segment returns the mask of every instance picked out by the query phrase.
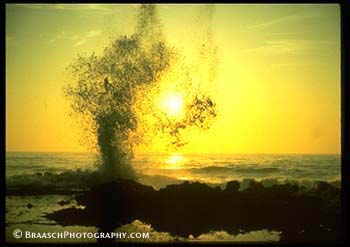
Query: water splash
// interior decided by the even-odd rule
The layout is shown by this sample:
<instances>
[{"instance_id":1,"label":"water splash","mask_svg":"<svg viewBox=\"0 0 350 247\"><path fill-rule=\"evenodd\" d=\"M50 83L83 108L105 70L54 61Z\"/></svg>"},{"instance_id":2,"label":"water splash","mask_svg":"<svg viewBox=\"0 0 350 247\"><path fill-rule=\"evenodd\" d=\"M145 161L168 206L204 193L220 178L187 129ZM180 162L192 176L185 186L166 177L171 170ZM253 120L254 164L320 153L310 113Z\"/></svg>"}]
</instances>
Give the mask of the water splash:
<instances>
[{"instance_id":1,"label":"water splash","mask_svg":"<svg viewBox=\"0 0 350 247\"><path fill-rule=\"evenodd\" d=\"M208 130L218 114L217 106L211 95L212 87L218 73L218 50L213 37L213 17L215 10L213 5L203 5L198 8L198 15L194 24L195 29L192 43L190 53L185 55L177 52L176 57L155 92L166 95L167 100L164 108L171 108L167 111L156 111L148 101L146 109L150 109L150 114L153 118L151 124L159 133L154 133L147 128L147 132L151 134L153 140L155 135L160 134L167 144L167 150L170 152L176 152L188 143L187 133L188 135L193 129ZM176 99L181 98L181 102ZM147 126L146 122L143 126Z\"/></svg>"},{"instance_id":2,"label":"water splash","mask_svg":"<svg viewBox=\"0 0 350 247\"><path fill-rule=\"evenodd\" d=\"M143 135L150 126L141 121L141 115L151 115L140 105L136 103L140 101L148 102L149 109L153 109L150 103L150 99L165 77L182 63L178 52L165 41L157 14L156 5L141 5L138 12L134 35L126 36L120 36L106 48L101 56L93 55L86 57L80 56L68 67L73 80L65 89L65 93L70 100L73 111L79 116L87 134L95 136L99 158L99 170L107 180L122 178L135 179L135 173L130 162L133 156L133 145L142 139ZM186 90L191 93L191 101L187 106L186 117L179 122L174 122L163 118L156 122L163 127L152 126L153 130L161 130L171 136L171 145L178 147L184 144L183 137L180 132L190 126L196 126L202 128L206 126L206 119L215 116L215 102L206 95L193 94L193 90ZM190 71L184 66L180 73L188 75ZM191 80L185 80L187 89L191 88Z\"/></svg>"}]
</instances>

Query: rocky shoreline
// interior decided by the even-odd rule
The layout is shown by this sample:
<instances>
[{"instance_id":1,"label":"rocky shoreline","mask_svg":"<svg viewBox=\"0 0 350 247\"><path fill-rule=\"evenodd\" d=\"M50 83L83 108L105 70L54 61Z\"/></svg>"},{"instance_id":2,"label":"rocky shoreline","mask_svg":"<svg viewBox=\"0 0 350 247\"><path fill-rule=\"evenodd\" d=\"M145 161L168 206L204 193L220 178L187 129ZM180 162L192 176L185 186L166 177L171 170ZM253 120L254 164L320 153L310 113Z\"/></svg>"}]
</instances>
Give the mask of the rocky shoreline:
<instances>
[{"instance_id":1,"label":"rocky shoreline","mask_svg":"<svg viewBox=\"0 0 350 247\"><path fill-rule=\"evenodd\" d=\"M76 201L86 208L67 208L45 215L48 219L53 220L63 226L73 225L90 226L95 226L101 231L111 231L120 226L138 220L152 225L155 230L169 233L176 236L187 237L191 235L195 236L214 230L224 230L231 233L235 233L239 231L274 230L282 232L280 242L315 242L336 241L340 239L341 229L341 215L340 200L341 190L326 182L318 182L317 188L309 189L293 184L276 184L270 187L265 187L260 183L252 180L248 188L244 190L239 190L241 184L237 181L228 182L224 190L219 187L214 188L200 182L185 182L181 184L169 185L165 188L158 190L130 180L119 180L94 186L88 191L83 192L75 197Z\"/></svg>"}]
</instances>

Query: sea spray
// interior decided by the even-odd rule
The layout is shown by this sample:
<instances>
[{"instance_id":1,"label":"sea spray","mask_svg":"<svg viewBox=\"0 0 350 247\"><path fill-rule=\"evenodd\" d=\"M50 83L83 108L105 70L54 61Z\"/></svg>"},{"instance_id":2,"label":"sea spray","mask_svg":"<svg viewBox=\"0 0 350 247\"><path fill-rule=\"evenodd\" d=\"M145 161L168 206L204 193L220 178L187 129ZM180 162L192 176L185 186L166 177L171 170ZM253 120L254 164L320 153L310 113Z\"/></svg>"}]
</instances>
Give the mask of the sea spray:
<instances>
[{"instance_id":1,"label":"sea spray","mask_svg":"<svg viewBox=\"0 0 350 247\"><path fill-rule=\"evenodd\" d=\"M142 5L139 10L138 21L135 34L129 37L125 36L120 37L113 42L110 47L105 48L103 55L99 57L93 54L89 57L80 57L70 66L71 72L76 83L68 85L65 91L71 102L74 112L81 114L84 120L90 119L96 134L98 150L100 157L100 170L107 179L120 178L134 178L134 173L130 163L132 156L132 144L129 140L129 134L137 128L137 121L133 106L135 92L139 85L155 83L168 67L171 59L171 51L162 39L160 38L155 6L149 5Z\"/></svg>"},{"instance_id":2,"label":"sea spray","mask_svg":"<svg viewBox=\"0 0 350 247\"><path fill-rule=\"evenodd\" d=\"M73 112L78 114L82 123L86 128L87 135L93 134L96 138L97 149L99 154L99 170L105 180L111 180L121 178L135 179L135 173L131 165L135 140L142 139L143 134L139 127L144 124L143 133L148 130L157 131L170 136L170 144L177 148L185 144L182 131L192 126L202 128L209 127L208 120L216 116L215 102L208 96L202 93L195 88L191 88L191 71L183 64L177 51L166 43L163 36L155 5L141 5L138 12L134 35L128 36L119 36L110 46L106 47L102 55L98 56L94 53L87 57L79 56L71 65L69 69L73 79L65 89L65 93L70 100ZM141 94L143 102L148 102L149 109L154 109L149 99L153 97L152 90L157 89L164 80L167 74L175 72L178 77L184 76L183 87L189 98L189 102L186 106L186 113L184 118L179 121L171 121L167 118L158 119L160 111L147 112L142 105L138 104ZM150 126L141 121L142 117L146 114L156 116L158 125Z\"/></svg>"},{"instance_id":3,"label":"sea spray","mask_svg":"<svg viewBox=\"0 0 350 247\"><path fill-rule=\"evenodd\" d=\"M197 8L198 12L194 23L188 23L193 29L191 33L192 40L191 44L184 44L188 47L187 53L183 53L178 49L171 65L158 85L156 93L161 94L168 94L173 98L182 98L183 102L183 115L175 117L165 111L160 111L156 109L154 104L147 103L145 108L149 109L149 114L144 114L143 116L147 115L147 119L142 126L147 126L147 121L152 122L152 128L146 128L149 135L151 135L151 140L153 140L157 134L161 136L166 147L162 147L166 151L172 153L180 151L189 141L188 134L195 129L204 130L209 129L218 114L217 107L215 101L211 96L213 85L217 77L219 61L218 56L218 48L214 42L213 25L213 18L215 10L214 5L202 5ZM149 121L151 115L154 121ZM139 119L145 119L140 116ZM147 97L142 98L147 99Z\"/></svg>"}]
</instances>

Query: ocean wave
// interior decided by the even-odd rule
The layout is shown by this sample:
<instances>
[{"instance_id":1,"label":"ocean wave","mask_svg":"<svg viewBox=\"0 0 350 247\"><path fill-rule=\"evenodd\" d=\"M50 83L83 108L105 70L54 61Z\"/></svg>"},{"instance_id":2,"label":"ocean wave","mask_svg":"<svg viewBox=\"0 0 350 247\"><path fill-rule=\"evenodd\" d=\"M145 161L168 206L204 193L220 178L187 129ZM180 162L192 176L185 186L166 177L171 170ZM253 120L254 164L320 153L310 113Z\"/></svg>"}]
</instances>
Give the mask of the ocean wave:
<instances>
[{"instance_id":1,"label":"ocean wave","mask_svg":"<svg viewBox=\"0 0 350 247\"><path fill-rule=\"evenodd\" d=\"M66 192L68 193L72 191L81 190L89 188L89 187L102 181L100 176L97 171L83 170L69 170L65 172L59 173L54 173L48 172L42 173L38 172L33 174L27 174L15 175L7 177L6 180L7 192L12 193L16 192L19 193L22 191L23 193L32 191L34 193L42 192L39 194L43 194L47 193L50 194L55 191L58 192Z\"/></svg>"},{"instance_id":2,"label":"ocean wave","mask_svg":"<svg viewBox=\"0 0 350 247\"><path fill-rule=\"evenodd\" d=\"M59 173L51 173L51 172L28 174L16 175L10 176L6 178L7 194L17 195L50 194L65 194L76 193L77 191L88 190L90 187L104 182L104 177L96 170L83 170L77 169ZM282 179L278 177L258 178L251 178L247 177L239 179L228 179L224 177L222 178L222 182L216 183L211 182L205 179L179 179L175 177L156 175L138 174L138 181L143 184L152 186L156 189L163 188L171 184L179 184L188 181L196 181L205 183L212 187L218 186L224 188L228 182L235 180L239 182L241 191L249 187L251 183L255 181L260 182L263 186L268 187L278 184L295 184L301 187L310 188L315 188L320 181L321 180L303 179ZM336 187L340 187L341 183L339 179L332 179L334 180L325 181Z\"/></svg>"}]
</instances>

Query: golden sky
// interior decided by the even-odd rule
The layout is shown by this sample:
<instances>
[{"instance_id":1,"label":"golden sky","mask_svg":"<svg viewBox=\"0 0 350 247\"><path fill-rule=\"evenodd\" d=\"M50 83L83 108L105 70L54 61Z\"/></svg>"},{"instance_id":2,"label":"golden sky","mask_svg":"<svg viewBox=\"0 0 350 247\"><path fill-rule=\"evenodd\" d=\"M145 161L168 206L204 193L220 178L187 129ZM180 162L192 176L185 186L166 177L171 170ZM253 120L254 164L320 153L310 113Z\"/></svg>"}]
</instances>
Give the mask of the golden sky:
<instances>
[{"instance_id":1,"label":"golden sky","mask_svg":"<svg viewBox=\"0 0 350 247\"><path fill-rule=\"evenodd\" d=\"M213 98L217 104L219 114L211 129L205 132L193 132L188 138L191 142L181 151L193 153L340 153L340 10L337 4L304 5L251 5L216 5L212 24L214 41L218 48L219 67L218 76L210 89ZM7 4L6 9L6 147L8 151L86 151L86 147L80 144L79 139L84 134L69 115L69 103L63 95L62 89L66 83L64 73L65 69L78 54L88 54L94 51L100 52L115 34L133 33L133 25L138 5L21 5ZM195 21L201 5L158 5L158 11L163 27L164 33L169 43L183 50L184 54L191 56L191 45L195 44L199 28Z\"/></svg>"}]
</instances>

